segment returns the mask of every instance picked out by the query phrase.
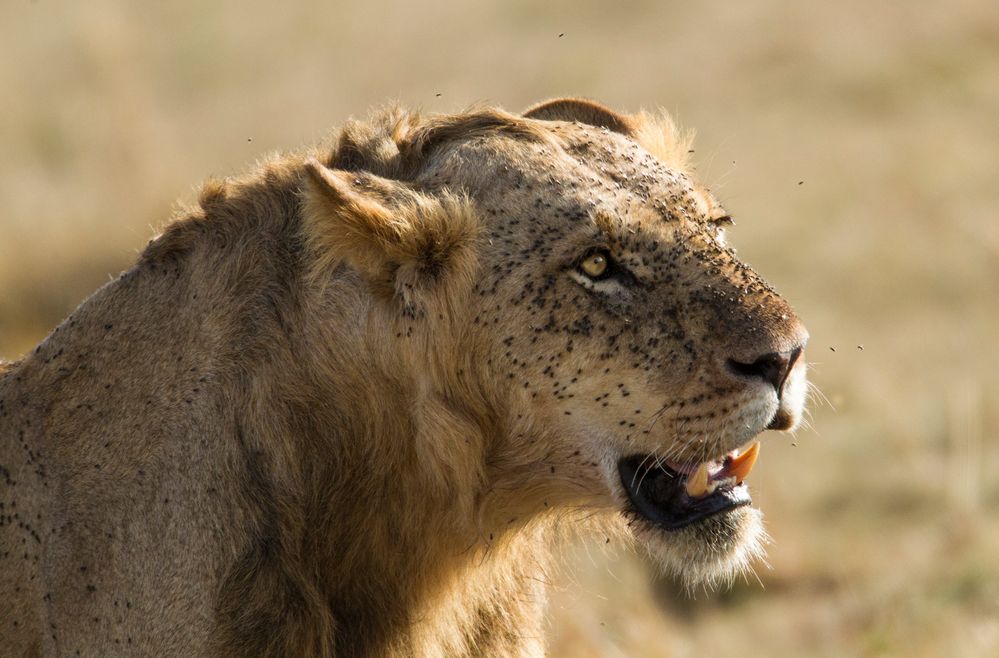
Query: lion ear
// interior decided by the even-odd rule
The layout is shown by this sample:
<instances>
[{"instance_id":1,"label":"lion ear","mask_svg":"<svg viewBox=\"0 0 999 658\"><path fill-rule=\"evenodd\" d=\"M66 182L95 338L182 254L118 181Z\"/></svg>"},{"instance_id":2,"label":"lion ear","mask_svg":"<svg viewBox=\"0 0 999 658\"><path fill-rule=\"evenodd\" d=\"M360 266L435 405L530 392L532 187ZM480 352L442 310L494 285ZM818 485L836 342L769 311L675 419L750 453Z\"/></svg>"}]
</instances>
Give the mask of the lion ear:
<instances>
[{"instance_id":1,"label":"lion ear","mask_svg":"<svg viewBox=\"0 0 999 658\"><path fill-rule=\"evenodd\" d=\"M542 102L525 111L524 116L528 118L546 120L576 121L614 131L632 138L666 165L681 171L688 171L690 167L690 156L693 133L682 131L665 110L652 113L641 111L634 115L623 115L591 100L574 98L561 98Z\"/></svg>"},{"instance_id":2,"label":"lion ear","mask_svg":"<svg viewBox=\"0 0 999 658\"><path fill-rule=\"evenodd\" d=\"M566 97L546 101L535 105L527 109L522 115L527 118L542 120L575 121L593 126L600 127L629 136L633 135L636 127L631 117L615 112L599 103L586 99Z\"/></svg>"},{"instance_id":3,"label":"lion ear","mask_svg":"<svg viewBox=\"0 0 999 658\"><path fill-rule=\"evenodd\" d=\"M347 262L365 278L374 290L389 296L402 296L409 303L415 301L412 297L432 288L439 294L441 286L450 288L472 282L476 258L476 247L480 226L471 203L467 198L447 193L432 196L415 191L401 183L363 172L350 172L332 169L311 158L305 165L305 237L315 257L314 274L328 273L342 262Z\"/></svg>"}]
</instances>

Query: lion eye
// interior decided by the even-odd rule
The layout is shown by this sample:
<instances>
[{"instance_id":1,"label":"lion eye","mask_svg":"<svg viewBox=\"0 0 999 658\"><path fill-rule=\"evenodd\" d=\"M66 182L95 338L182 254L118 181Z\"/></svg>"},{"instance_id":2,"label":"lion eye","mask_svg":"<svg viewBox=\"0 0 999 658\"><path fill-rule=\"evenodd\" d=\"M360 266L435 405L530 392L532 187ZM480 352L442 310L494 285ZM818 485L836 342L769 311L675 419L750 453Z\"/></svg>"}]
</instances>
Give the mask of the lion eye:
<instances>
[{"instance_id":1,"label":"lion eye","mask_svg":"<svg viewBox=\"0 0 999 658\"><path fill-rule=\"evenodd\" d=\"M608 273L610 260L609 255L603 251L599 251L586 256L579 264L579 269L587 276L592 279L599 279Z\"/></svg>"}]
</instances>

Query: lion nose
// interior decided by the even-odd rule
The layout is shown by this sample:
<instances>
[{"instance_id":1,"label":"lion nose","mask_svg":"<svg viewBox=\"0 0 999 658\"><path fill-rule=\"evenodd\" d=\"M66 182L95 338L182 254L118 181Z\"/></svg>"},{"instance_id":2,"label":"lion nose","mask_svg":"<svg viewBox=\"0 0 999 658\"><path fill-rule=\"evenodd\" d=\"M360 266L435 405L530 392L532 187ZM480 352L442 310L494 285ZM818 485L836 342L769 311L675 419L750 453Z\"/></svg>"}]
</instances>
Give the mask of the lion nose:
<instances>
[{"instance_id":1,"label":"lion nose","mask_svg":"<svg viewBox=\"0 0 999 658\"><path fill-rule=\"evenodd\" d=\"M730 371L745 379L761 380L771 384L780 398L783 387L791 371L802 352L803 348L799 346L790 351L766 353L748 364L732 359L727 359L727 366Z\"/></svg>"}]
</instances>

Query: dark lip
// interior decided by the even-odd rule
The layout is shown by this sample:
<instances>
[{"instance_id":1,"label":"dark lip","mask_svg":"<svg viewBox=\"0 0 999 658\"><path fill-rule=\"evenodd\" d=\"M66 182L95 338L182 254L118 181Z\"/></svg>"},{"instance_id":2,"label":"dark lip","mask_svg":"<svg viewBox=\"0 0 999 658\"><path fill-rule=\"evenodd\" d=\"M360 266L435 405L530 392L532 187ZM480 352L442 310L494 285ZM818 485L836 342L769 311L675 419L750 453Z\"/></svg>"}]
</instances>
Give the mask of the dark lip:
<instances>
[{"instance_id":1,"label":"dark lip","mask_svg":"<svg viewBox=\"0 0 999 658\"><path fill-rule=\"evenodd\" d=\"M734 486L720 487L709 496L694 499L687 495L685 488L686 476L664 465L658 465L647 455L635 455L621 459L618 465L619 475L634 512L659 528L666 530L675 530L692 525L712 516L728 512L739 507L750 505L752 501L747 486L743 483Z\"/></svg>"}]
</instances>

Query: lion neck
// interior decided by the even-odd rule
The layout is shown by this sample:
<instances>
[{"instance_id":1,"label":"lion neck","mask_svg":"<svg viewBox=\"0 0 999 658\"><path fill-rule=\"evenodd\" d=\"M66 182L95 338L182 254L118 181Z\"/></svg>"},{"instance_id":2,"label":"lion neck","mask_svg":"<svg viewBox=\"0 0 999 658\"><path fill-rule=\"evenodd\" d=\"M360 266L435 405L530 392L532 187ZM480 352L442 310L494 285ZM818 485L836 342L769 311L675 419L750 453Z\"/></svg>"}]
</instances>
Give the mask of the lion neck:
<instances>
[{"instance_id":1,"label":"lion neck","mask_svg":"<svg viewBox=\"0 0 999 658\"><path fill-rule=\"evenodd\" d=\"M369 648L343 648L348 653L387 652L390 645L436 647L451 647L444 653L460 655L467 646L484 647L501 636L541 637L542 633L524 633L540 623L545 591L539 586L548 562L548 501L529 481L549 469L536 458L521 459L509 442L513 427L500 403L483 404L486 395L453 395L410 356L384 348L395 337L383 335L377 310L348 311L340 306L354 282L346 281L322 288L325 299L308 300L284 323L299 328L292 335L268 340L267 357L255 359L245 391L248 408L268 410L267 422L247 431L249 441L269 451L274 497L294 514L282 516L277 532L286 544L303 547L285 568L288 572L317 574L310 587L328 605L337 624L364 630L346 636L364 639ZM516 492L531 491L529 498Z\"/></svg>"},{"instance_id":2,"label":"lion neck","mask_svg":"<svg viewBox=\"0 0 999 658\"><path fill-rule=\"evenodd\" d=\"M145 262L186 262L185 271L211 270L217 293L199 309L199 325L213 327L220 394L233 401L230 437L244 464L233 493L250 512L243 554L226 575L219 597L221 622L237 645L249 618L265 620L272 609L288 610L278 624L293 643L318 642L332 628L339 655L452 655L488 653L492 642L509 647L513 638L538 643L545 594L540 586L548 559L549 516L555 500L538 483L549 468L543 447L514 440L532 428L520 427L511 402L487 387L493 374L479 371L481 345L457 344L443 365L422 358L441 337L399 325L352 271L342 268L323 285L311 281L300 249L294 174L285 172L289 180L273 189L274 218L266 222L244 222L230 198L211 203L205 220L181 222L146 250Z\"/></svg>"}]
</instances>

